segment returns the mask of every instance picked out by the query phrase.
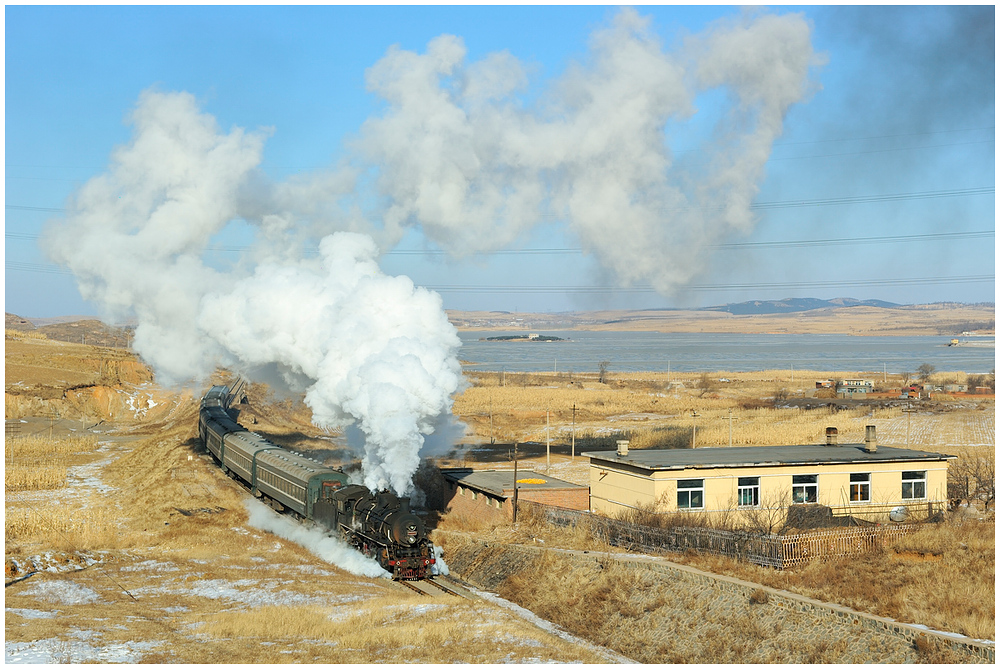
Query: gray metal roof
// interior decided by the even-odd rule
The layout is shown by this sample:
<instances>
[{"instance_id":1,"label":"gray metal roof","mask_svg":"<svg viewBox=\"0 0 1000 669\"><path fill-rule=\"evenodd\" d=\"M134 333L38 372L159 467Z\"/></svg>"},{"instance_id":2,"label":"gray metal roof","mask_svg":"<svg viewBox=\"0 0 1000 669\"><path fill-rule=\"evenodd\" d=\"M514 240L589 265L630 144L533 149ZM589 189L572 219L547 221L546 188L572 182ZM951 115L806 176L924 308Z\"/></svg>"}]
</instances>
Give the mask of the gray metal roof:
<instances>
[{"instance_id":1,"label":"gray metal roof","mask_svg":"<svg viewBox=\"0 0 1000 669\"><path fill-rule=\"evenodd\" d=\"M514 470L474 470L466 468L459 469L442 469L441 471L445 478L462 484L468 487L499 496L506 496L505 491L513 491L514 485ZM519 469L517 473L518 485L519 490L536 489L553 489L582 488L587 487L571 483L529 470ZM528 483L526 479L540 481L544 483Z\"/></svg>"},{"instance_id":2,"label":"gray metal roof","mask_svg":"<svg viewBox=\"0 0 1000 669\"><path fill-rule=\"evenodd\" d=\"M870 454L864 450L864 444L845 444L838 446L808 445L694 448L696 449L630 449L626 456L620 458L615 451L586 452L581 454L595 460L629 465L650 470L670 470L674 469L827 464L840 464L874 462L938 461L952 459L957 456L878 445L876 452Z\"/></svg>"}]
</instances>

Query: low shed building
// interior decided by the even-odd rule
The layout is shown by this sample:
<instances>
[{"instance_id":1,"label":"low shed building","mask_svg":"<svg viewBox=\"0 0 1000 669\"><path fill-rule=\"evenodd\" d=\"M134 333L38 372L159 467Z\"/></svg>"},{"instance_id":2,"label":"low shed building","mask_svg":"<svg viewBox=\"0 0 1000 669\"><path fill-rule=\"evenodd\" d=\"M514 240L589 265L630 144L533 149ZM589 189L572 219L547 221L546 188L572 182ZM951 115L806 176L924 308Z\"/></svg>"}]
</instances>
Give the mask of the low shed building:
<instances>
[{"instance_id":1,"label":"low shed building","mask_svg":"<svg viewBox=\"0 0 1000 669\"><path fill-rule=\"evenodd\" d=\"M626 442L620 442L619 450L583 453L590 458L591 510L613 517L628 509L644 508L662 512L684 512L703 513L742 512L745 520L764 509L784 509L796 505L825 505L834 514L878 522L901 519L926 517L947 507L947 467L952 455L876 445L873 426L869 426L869 438L864 444L843 444L654 450L629 450Z\"/></svg>"},{"instance_id":2,"label":"low shed building","mask_svg":"<svg viewBox=\"0 0 1000 669\"><path fill-rule=\"evenodd\" d=\"M445 481L444 508L449 512L487 520L508 520L512 518L514 489L516 484L519 501L524 501L576 510L586 510L590 508L589 488L528 470L518 470L516 482L513 470L474 470L469 468L441 469Z\"/></svg>"}]
</instances>

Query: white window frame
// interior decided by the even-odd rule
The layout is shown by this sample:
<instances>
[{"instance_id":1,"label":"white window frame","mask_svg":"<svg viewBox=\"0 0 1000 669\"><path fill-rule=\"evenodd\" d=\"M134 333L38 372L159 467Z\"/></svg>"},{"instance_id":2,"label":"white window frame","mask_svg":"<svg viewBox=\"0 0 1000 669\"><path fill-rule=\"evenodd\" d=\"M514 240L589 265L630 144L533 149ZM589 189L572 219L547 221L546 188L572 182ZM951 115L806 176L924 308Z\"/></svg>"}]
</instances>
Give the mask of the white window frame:
<instances>
[{"instance_id":1,"label":"white window frame","mask_svg":"<svg viewBox=\"0 0 1000 669\"><path fill-rule=\"evenodd\" d=\"M907 500L922 500L927 499L927 471L902 471L902 487L901 491L902 499ZM920 495L915 494L918 484ZM910 474L910 478L906 477ZM909 488L909 496L907 493Z\"/></svg>"},{"instance_id":2,"label":"white window frame","mask_svg":"<svg viewBox=\"0 0 1000 669\"><path fill-rule=\"evenodd\" d=\"M677 506L678 510L703 510L705 506L704 479L686 479L677 481ZM692 497L694 497L694 493L700 493L697 497L698 505L692 504ZM681 504L682 496L686 496L687 502L685 506Z\"/></svg>"},{"instance_id":3,"label":"white window frame","mask_svg":"<svg viewBox=\"0 0 1000 669\"><path fill-rule=\"evenodd\" d=\"M792 482L792 504L805 504L818 503L818 474L802 474L798 475L793 475ZM802 500L796 500L796 488L800 488L803 496ZM813 492L813 499L810 500L808 492L811 488ZM811 478L813 481L806 481L801 479ZM800 481L796 482L797 477Z\"/></svg>"},{"instance_id":4,"label":"white window frame","mask_svg":"<svg viewBox=\"0 0 1000 669\"><path fill-rule=\"evenodd\" d=\"M739 508L758 508L760 505L760 477L738 477L737 502ZM745 503L744 494L748 494L750 503Z\"/></svg>"},{"instance_id":5,"label":"white window frame","mask_svg":"<svg viewBox=\"0 0 1000 669\"><path fill-rule=\"evenodd\" d=\"M849 496L849 503L856 504L863 504L870 503L871 499L871 473L850 473Z\"/></svg>"}]
</instances>

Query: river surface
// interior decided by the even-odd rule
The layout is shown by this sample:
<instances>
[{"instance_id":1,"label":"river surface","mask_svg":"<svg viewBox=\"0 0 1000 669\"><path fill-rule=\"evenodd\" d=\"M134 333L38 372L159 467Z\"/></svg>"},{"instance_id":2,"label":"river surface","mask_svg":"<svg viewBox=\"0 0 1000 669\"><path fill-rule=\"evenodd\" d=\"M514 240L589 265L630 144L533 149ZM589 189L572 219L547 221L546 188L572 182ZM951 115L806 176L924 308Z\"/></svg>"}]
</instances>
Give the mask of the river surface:
<instances>
[{"instance_id":1,"label":"river surface","mask_svg":"<svg viewBox=\"0 0 1000 669\"><path fill-rule=\"evenodd\" d=\"M913 372L923 363L933 365L936 371L961 371L969 373L986 373L995 368L994 338L977 338L976 342L987 345L950 347L948 336L869 337L844 335L748 334L556 331L536 331L571 340L558 342L487 342L480 338L505 335L524 335L524 331L470 331L459 333L463 345L458 356L473 370L596 372L601 361L609 361L609 372L635 371L730 372L781 369L835 372Z\"/></svg>"}]
</instances>

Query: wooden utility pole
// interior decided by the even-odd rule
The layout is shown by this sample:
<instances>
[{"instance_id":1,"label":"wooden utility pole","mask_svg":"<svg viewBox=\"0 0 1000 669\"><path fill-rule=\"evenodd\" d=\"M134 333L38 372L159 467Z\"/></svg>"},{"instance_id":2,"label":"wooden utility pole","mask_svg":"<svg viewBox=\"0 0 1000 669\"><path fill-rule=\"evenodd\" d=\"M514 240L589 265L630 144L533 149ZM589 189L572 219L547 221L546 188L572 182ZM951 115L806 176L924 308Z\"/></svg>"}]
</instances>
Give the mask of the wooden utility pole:
<instances>
[{"instance_id":1,"label":"wooden utility pole","mask_svg":"<svg viewBox=\"0 0 1000 669\"><path fill-rule=\"evenodd\" d=\"M495 444L494 431L493 412L492 407L492 395L490 395L490 444L493 445Z\"/></svg>"},{"instance_id":2,"label":"wooden utility pole","mask_svg":"<svg viewBox=\"0 0 1000 669\"><path fill-rule=\"evenodd\" d=\"M732 429L733 413L731 407L729 410L729 447L732 448Z\"/></svg>"},{"instance_id":3,"label":"wooden utility pole","mask_svg":"<svg viewBox=\"0 0 1000 669\"><path fill-rule=\"evenodd\" d=\"M516 525L517 517L517 509L518 497L517 490L518 466L517 447L517 443L515 440L514 447L514 488L513 495L512 518L512 522Z\"/></svg>"},{"instance_id":4,"label":"wooden utility pole","mask_svg":"<svg viewBox=\"0 0 1000 669\"><path fill-rule=\"evenodd\" d=\"M696 448L696 419L700 414L695 411L692 411L693 425L692 438L691 449Z\"/></svg>"},{"instance_id":5,"label":"wooden utility pole","mask_svg":"<svg viewBox=\"0 0 1000 669\"><path fill-rule=\"evenodd\" d=\"M549 472L550 464L550 423L549 416L550 412L548 410L546 413L546 474L550 473Z\"/></svg>"},{"instance_id":6,"label":"wooden utility pole","mask_svg":"<svg viewBox=\"0 0 1000 669\"><path fill-rule=\"evenodd\" d=\"M575 403L572 408L573 414L572 422L571 441L571 460L575 460L575 418L576 408Z\"/></svg>"}]
</instances>

